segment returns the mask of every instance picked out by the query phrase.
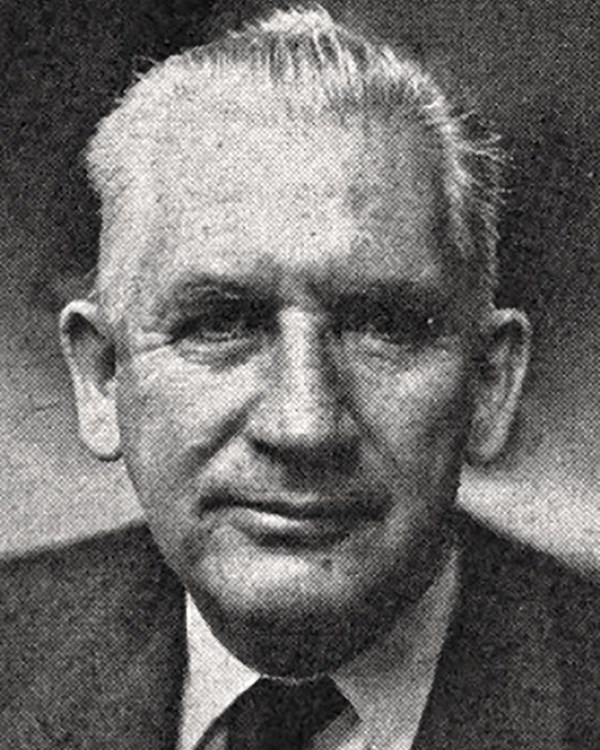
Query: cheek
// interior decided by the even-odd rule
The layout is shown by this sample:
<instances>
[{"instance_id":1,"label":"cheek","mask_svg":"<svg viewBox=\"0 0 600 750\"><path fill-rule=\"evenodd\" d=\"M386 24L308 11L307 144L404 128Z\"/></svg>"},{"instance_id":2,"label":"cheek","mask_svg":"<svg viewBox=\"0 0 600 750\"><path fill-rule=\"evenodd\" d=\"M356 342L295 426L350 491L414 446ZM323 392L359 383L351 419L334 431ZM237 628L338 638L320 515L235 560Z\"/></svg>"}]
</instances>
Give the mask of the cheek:
<instances>
[{"instance_id":1,"label":"cheek","mask_svg":"<svg viewBox=\"0 0 600 750\"><path fill-rule=\"evenodd\" d=\"M135 463L134 472L142 469L147 473L176 471L183 468L182 463L193 455L194 465L199 466L212 455L226 436L236 429L253 400L258 382L256 368L249 364L226 371L215 371L204 365L194 364L155 352L129 364L119 373L117 397L119 423L125 451Z\"/></svg>"},{"instance_id":2,"label":"cheek","mask_svg":"<svg viewBox=\"0 0 600 750\"><path fill-rule=\"evenodd\" d=\"M377 372L362 372L356 379L356 418L362 422L363 431L367 432L377 451L386 456L396 472L410 475L423 474L429 479L441 478L455 467L459 461L468 430L470 409L469 402L470 381L468 368L462 356L443 352L432 360L398 372L384 367Z\"/></svg>"}]
</instances>

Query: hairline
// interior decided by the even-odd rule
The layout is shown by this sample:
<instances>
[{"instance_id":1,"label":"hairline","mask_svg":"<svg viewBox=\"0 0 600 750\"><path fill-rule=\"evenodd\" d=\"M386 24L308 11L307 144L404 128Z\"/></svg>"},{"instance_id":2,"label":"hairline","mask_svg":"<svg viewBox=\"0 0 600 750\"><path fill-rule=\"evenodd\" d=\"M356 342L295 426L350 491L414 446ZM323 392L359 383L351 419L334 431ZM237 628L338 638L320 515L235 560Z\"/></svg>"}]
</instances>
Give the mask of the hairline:
<instances>
[{"instance_id":1,"label":"hairline","mask_svg":"<svg viewBox=\"0 0 600 750\"><path fill-rule=\"evenodd\" d=\"M100 298L108 301L110 280L106 280L112 259L106 256L124 252L108 243L120 205L127 204L129 217L133 214L133 205L137 206L139 219L152 198L152 189L147 186L152 180L149 152L168 130L170 107L180 97L202 99L198 96L199 74L211 62L210 49L217 60L220 45L232 44L252 32L260 39L260 27L248 27L244 33L231 34L204 48L196 48L171 57L154 68L128 91L120 106L101 122L98 134L92 139L88 152L88 163L91 179L101 197L103 217L100 254L97 276L97 288ZM455 132L445 132L458 127L457 120L451 116L449 104L435 85L412 60L398 61L388 47L375 47L366 39L365 44L387 64L391 55L391 64L408 65L408 75L423 76L428 95L438 99L434 102L442 122L427 122L422 106L413 101L404 103L401 114L409 117L417 124L432 130L440 146L440 177L450 232L454 234L454 242L463 252L467 242L475 241L470 235L470 228L463 225L469 217L462 216L456 202L465 201L473 214L476 200L466 189L449 184L466 175L458 173L460 165L449 163L455 156L461 142ZM396 106L396 102L380 102L367 91L352 113L361 113L365 126L377 120L386 126L397 120L398 111L391 116L388 112ZM216 93L226 102L228 97L227 78L244 66L251 65L247 59L220 61L219 75L214 82ZM483 239L487 247L472 252L470 260L481 265L482 286L484 274L495 275L495 268L490 269L488 264L495 262L494 249L487 246L493 239L486 235ZM257 78L269 84L273 95L281 81L271 80L265 67L251 71L252 93L255 99ZM128 152L122 147L120 153L114 153L115 135L121 125L130 125ZM481 215L484 224L487 210L490 215L484 231L495 230L495 205L488 206L481 200ZM322 111L331 116L343 119L344 113L334 109L335 103L326 101ZM397 86L400 91L409 84L401 79ZM345 34L346 30L330 20L334 28ZM148 137L145 148L134 148L138 144L143 146L144 134ZM286 13L275 14L281 25ZM144 157L147 169L141 168ZM145 107L146 118L140 116ZM112 162L107 168L103 160ZM139 257L140 251L129 254ZM133 125L138 129L134 138Z\"/></svg>"}]
</instances>

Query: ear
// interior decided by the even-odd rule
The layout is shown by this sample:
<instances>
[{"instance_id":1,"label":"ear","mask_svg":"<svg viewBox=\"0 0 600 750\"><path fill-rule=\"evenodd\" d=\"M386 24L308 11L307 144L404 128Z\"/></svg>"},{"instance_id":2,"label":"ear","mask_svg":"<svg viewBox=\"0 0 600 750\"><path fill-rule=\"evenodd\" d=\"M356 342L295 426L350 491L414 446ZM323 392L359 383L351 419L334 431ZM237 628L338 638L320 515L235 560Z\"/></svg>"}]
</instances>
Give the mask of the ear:
<instances>
[{"instance_id":1,"label":"ear","mask_svg":"<svg viewBox=\"0 0 600 750\"><path fill-rule=\"evenodd\" d=\"M476 394L467 451L467 460L474 465L488 463L499 455L505 444L516 412L529 359L531 332L528 320L524 313L511 309L493 311L483 337L478 376L479 382Z\"/></svg>"},{"instance_id":2,"label":"ear","mask_svg":"<svg viewBox=\"0 0 600 750\"><path fill-rule=\"evenodd\" d=\"M113 460L121 456L120 438L116 414L115 385L115 352L114 345L100 314L98 304L85 300L74 300L65 307L60 318L60 334L63 353L68 365L74 389L77 411L80 437L86 446L100 459Z\"/></svg>"}]
</instances>

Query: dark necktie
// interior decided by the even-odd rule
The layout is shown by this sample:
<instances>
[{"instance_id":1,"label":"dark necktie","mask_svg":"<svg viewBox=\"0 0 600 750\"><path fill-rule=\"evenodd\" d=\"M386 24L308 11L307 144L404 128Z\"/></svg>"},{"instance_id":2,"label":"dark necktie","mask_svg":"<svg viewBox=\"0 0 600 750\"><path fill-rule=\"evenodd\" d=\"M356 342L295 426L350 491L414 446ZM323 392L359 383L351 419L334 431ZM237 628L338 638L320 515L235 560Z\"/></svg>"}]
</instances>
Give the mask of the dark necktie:
<instances>
[{"instance_id":1,"label":"dark necktie","mask_svg":"<svg viewBox=\"0 0 600 750\"><path fill-rule=\"evenodd\" d=\"M222 718L227 728L228 741L226 746L228 750L303 750L311 739L326 728L349 704L339 692L330 678L321 678L297 684L286 684L276 680L261 679L239 697L225 713Z\"/></svg>"}]
</instances>

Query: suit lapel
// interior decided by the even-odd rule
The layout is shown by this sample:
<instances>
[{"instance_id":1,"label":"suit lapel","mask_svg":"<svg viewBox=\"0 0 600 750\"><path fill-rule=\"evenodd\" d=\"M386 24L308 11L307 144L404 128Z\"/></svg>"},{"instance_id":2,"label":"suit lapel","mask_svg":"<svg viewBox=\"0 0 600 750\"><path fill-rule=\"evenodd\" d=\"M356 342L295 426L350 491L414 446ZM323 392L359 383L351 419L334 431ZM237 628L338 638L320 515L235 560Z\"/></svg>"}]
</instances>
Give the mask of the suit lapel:
<instances>
[{"instance_id":1,"label":"suit lapel","mask_svg":"<svg viewBox=\"0 0 600 750\"><path fill-rule=\"evenodd\" d=\"M145 644L131 657L122 677L115 685L114 689L106 692L92 708L83 737L96 737L96 744L89 747L105 747L117 750L172 750L176 748L184 672L187 659L183 607L184 599L182 595L173 606L158 613L153 630Z\"/></svg>"},{"instance_id":2,"label":"suit lapel","mask_svg":"<svg viewBox=\"0 0 600 750\"><path fill-rule=\"evenodd\" d=\"M0 736L10 750L101 750L175 750L179 713L186 660L184 598L180 584L163 562L147 530L129 531L116 547L103 547L103 562L90 567L82 552L83 577L75 577L67 600L69 618L62 616L55 649L32 681L23 687L0 717ZM532 561L478 527L463 521L462 597L438 666L436 679L413 750L564 750L559 680L550 639L551 629L544 575Z\"/></svg>"},{"instance_id":3,"label":"suit lapel","mask_svg":"<svg viewBox=\"0 0 600 750\"><path fill-rule=\"evenodd\" d=\"M543 578L525 565L512 562L492 535L469 525L462 527L464 545L461 600L439 663L433 688L413 750L559 750L565 747L562 740L563 726L559 677L550 638L551 627Z\"/></svg>"},{"instance_id":4,"label":"suit lapel","mask_svg":"<svg viewBox=\"0 0 600 750\"><path fill-rule=\"evenodd\" d=\"M166 567L147 532L139 531L128 535L127 543L118 545L118 552L106 550L106 564L95 568L83 591L79 586L72 593L73 614L68 627L58 634L57 647L42 669L0 716L0 733L12 750L53 750L73 748L80 750L173 750L176 745L179 710L186 659L184 607L183 591L174 574Z\"/></svg>"}]
</instances>

